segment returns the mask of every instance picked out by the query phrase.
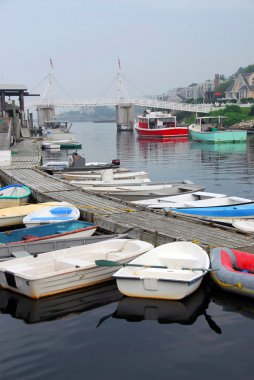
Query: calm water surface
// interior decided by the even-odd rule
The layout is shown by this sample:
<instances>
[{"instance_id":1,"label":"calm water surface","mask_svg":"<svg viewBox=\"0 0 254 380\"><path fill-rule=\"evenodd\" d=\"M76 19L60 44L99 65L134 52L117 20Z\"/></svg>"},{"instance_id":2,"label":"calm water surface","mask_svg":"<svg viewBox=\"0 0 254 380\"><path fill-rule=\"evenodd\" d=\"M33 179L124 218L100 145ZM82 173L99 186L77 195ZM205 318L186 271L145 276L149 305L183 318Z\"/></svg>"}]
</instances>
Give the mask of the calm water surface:
<instances>
[{"instance_id":1,"label":"calm water surface","mask_svg":"<svg viewBox=\"0 0 254 380\"><path fill-rule=\"evenodd\" d=\"M1 349L0 362L0 379L7 379L124 379L213 379L217 378L244 379L253 379L254 304L252 300L228 295L214 288L208 278L196 292L180 302L140 300L121 297L114 282L99 287L35 301L1 290L0 295L0 345ZM98 161L109 162L114 158L120 158L122 166L137 170L148 170L152 181L167 181L187 179L206 185L206 190L253 198L254 167L254 137L249 136L246 144L226 144L215 146L191 142L187 140L164 142L138 140L135 134L127 132L117 133L114 124L75 123L72 128L77 138L83 145L82 152L88 161ZM60 151L50 158L63 159L67 152Z\"/></svg>"}]
</instances>

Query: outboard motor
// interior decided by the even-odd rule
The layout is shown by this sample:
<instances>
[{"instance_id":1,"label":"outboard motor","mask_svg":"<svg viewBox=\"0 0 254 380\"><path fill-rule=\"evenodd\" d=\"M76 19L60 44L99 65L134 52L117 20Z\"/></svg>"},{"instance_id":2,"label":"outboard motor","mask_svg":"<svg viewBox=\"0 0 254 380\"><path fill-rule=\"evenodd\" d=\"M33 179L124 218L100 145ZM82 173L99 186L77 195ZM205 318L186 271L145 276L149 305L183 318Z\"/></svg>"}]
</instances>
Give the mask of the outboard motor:
<instances>
[{"instance_id":1,"label":"outboard motor","mask_svg":"<svg viewBox=\"0 0 254 380\"><path fill-rule=\"evenodd\" d=\"M120 160L118 159L113 159L112 162L113 165L120 166Z\"/></svg>"}]
</instances>

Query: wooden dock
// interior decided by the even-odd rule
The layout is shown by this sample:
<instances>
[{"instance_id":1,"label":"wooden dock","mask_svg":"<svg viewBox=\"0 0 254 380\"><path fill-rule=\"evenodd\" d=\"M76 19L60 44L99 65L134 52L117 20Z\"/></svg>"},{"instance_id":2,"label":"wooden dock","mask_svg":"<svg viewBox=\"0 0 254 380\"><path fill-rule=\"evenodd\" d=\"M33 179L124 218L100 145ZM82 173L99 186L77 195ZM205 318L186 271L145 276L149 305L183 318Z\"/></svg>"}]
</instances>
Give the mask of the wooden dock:
<instances>
[{"instance_id":1,"label":"wooden dock","mask_svg":"<svg viewBox=\"0 0 254 380\"><path fill-rule=\"evenodd\" d=\"M37 169L36 166L40 164L40 145L33 140L27 139L13 147L12 164L9 168L0 168L0 179L4 184L19 183L27 185L32 191L32 195L36 201L40 202L56 200L69 202L79 208L82 218L88 221L96 223L100 229L113 233L127 233L132 238L138 238L152 243L156 246L167 242L180 241L191 241L196 242L207 249L219 246L226 246L232 248L244 248L254 252L254 238L250 235L239 232L232 228L228 228L205 222L193 222L185 218L165 216L152 211L143 211L137 208L131 206L124 202L109 198L105 195L96 195L89 191L83 190L62 180L49 175Z\"/></svg>"}]
</instances>

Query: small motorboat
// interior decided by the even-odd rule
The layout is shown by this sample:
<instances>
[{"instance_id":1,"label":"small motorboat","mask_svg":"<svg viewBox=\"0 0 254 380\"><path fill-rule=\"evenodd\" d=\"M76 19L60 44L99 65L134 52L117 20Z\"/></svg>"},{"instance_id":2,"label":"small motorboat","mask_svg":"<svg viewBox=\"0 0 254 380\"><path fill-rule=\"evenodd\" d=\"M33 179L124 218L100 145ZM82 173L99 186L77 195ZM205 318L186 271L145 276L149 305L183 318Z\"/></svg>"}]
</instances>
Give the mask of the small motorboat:
<instances>
[{"instance_id":1,"label":"small motorboat","mask_svg":"<svg viewBox=\"0 0 254 380\"><path fill-rule=\"evenodd\" d=\"M55 202L49 202L33 204L23 205L14 207L10 207L2 209L1 208L0 217L0 227L6 227L15 225L19 225L23 224L23 220L25 216L34 211L37 210L44 208L51 205L52 206L56 206L62 203L58 202L54 201Z\"/></svg>"},{"instance_id":2,"label":"small motorboat","mask_svg":"<svg viewBox=\"0 0 254 380\"><path fill-rule=\"evenodd\" d=\"M80 174L65 174L64 173L63 178L67 180L76 180L80 181L87 180L104 180L109 179L107 180L124 179L133 179L144 178L148 178L148 174L146 171L134 172L130 170L129 171L119 172L114 172L114 169L105 169L97 173L95 172L87 172Z\"/></svg>"},{"instance_id":3,"label":"small motorboat","mask_svg":"<svg viewBox=\"0 0 254 380\"><path fill-rule=\"evenodd\" d=\"M106 259L120 262L118 269L122 262L129 261L149 250L153 248L152 244L140 240L122 239L111 239L102 242L55 251L48 252L33 256L29 256L6 261L0 263L0 286L35 299L94 285L100 283L111 280L116 267L101 268L95 264L95 260L102 259Z\"/></svg>"},{"instance_id":4,"label":"small motorboat","mask_svg":"<svg viewBox=\"0 0 254 380\"><path fill-rule=\"evenodd\" d=\"M28 203L31 194L31 190L26 186L19 184L13 184L0 188L0 209L4 208L13 207Z\"/></svg>"},{"instance_id":5,"label":"small motorboat","mask_svg":"<svg viewBox=\"0 0 254 380\"><path fill-rule=\"evenodd\" d=\"M63 173L80 171L84 172L92 170L101 170L119 168L120 166L120 159L113 159L111 163L91 162L86 163L86 158L76 152L68 155L68 161L49 161L38 168L43 170L50 174L58 173L59 172Z\"/></svg>"},{"instance_id":6,"label":"small motorboat","mask_svg":"<svg viewBox=\"0 0 254 380\"><path fill-rule=\"evenodd\" d=\"M74 236L77 237L84 237L91 236L96 230L97 226L93 223L82 221L68 221L66 222L61 222L41 225L33 227L6 231L0 233L0 244L13 244L36 241L58 239L64 239L68 237L70 238Z\"/></svg>"},{"instance_id":7,"label":"small motorboat","mask_svg":"<svg viewBox=\"0 0 254 380\"><path fill-rule=\"evenodd\" d=\"M189 126L189 132L193 140L202 142L217 143L242 142L246 142L247 136L247 130L236 130L225 128L223 126L223 122L226 117L220 116L207 116L203 117L196 117L194 124Z\"/></svg>"},{"instance_id":8,"label":"small motorboat","mask_svg":"<svg viewBox=\"0 0 254 380\"><path fill-rule=\"evenodd\" d=\"M254 233L254 219L238 219L232 223L233 227L234 227L238 230L242 232L249 233Z\"/></svg>"},{"instance_id":9,"label":"small motorboat","mask_svg":"<svg viewBox=\"0 0 254 380\"><path fill-rule=\"evenodd\" d=\"M205 274L208 272L210 261L207 253L199 246L190 242L174 242L159 246L151 250L128 263L122 268L117 271L113 276L116 280L119 291L126 296L157 299L177 300L182 299L193 293L199 286ZM100 262L95 261L100 266ZM105 265L107 264L107 260L105 260Z\"/></svg>"},{"instance_id":10,"label":"small motorboat","mask_svg":"<svg viewBox=\"0 0 254 380\"><path fill-rule=\"evenodd\" d=\"M217 247L212 250L210 255L211 259L211 274L213 279L218 286L224 290L230 292L235 293L246 296L254 297L254 255L251 253L225 247Z\"/></svg>"},{"instance_id":11,"label":"small motorboat","mask_svg":"<svg viewBox=\"0 0 254 380\"><path fill-rule=\"evenodd\" d=\"M179 137L188 136L188 128L189 127L177 124L176 117L167 112L163 112L159 111L153 112L150 110L145 110L143 114L138 116L136 121L134 124L134 128L139 136L143 138L161 138L159 139L168 138L175 138Z\"/></svg>"},{"instance_id":12,"label":"small motorboat","mask_svg":"<svg viewBox=\"0 0 254 380\"><path fill-rule=\"evenodd\" d=\"M55 206L49 206L39 210L34 211L29 214L23 219L23 223L28 227L34 227L39 225L55 223L66 221L78 220L80 216L80 212L78 208L66 202L59 202L59 204Z\"/></svg>"},{"instance_id":13,"label":"small motorboat","mask_svg":"<svg viewBox=\"0 0 254 380\"><path fill-rule=\"evenodd\" d=\"M168 215L181 216L186 216L193 219L199 219L211 222L215 222L230 225L237 220L244 218L250 219L249 218L254 219L254 203L252 199L251 203L248 199L247 202L244 202L241 204L222 206L205 207L185 208L173 208L167 211Z\"/></svg>"},{"instance_id":14,"label":"small motorboat","mask_svg":"<svg viewBox=\"0 0 254 380\"><path fill-rule=\"evenodd\" d=\"M82 185L83 189L91 191L91 192L105 194L109 196L129 202L130 201L155 198L174 195L191 193L196 191L200 191L205 190L203 186L195 184L187 180L181 182L163 183L156 183L152 182L148 183L141 183L137 185L128 184L124 185L109 184L99 185L97 184L91 185L92 184Z\"/></svg>"}]
</instances>

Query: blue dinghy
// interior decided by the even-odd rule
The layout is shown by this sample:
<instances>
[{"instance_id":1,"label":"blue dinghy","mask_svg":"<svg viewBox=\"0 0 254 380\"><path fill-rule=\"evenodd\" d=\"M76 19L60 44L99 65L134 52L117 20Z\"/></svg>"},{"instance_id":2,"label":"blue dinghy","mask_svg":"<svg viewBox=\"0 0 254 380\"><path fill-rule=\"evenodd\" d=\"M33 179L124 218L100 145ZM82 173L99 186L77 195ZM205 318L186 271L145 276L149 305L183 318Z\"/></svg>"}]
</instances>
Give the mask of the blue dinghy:
<instances>
[{"instance_id":1,"label":"blue dinghy","mask_svg":"<svg viewBox=\"0 0 254 380\"><path fill-rule=\"evenodd\" d=\"M42 225L34 227L18 229L0 233L0 244L15 244L23 242L29 242L41 240L59 239L63 239L75 237L88 237L92 235L96 230L97 226L95 224L83 221L69 221L63 222Z\"/></svg>"},{"instance_id":2,"label":"blue dinghy","mask_svg":"<svg viewBox=\"0 0 254 380\"><path fill-rule=\"evenodd\" d=\"M222 223L231 224L235 221L240 218L254 218L254 201L253 202L243 204L227 206L207 207L185 208L172 208L171 210L167 210L167 214L186 216L194 218Z\"/></svg>"}]
</instances>

